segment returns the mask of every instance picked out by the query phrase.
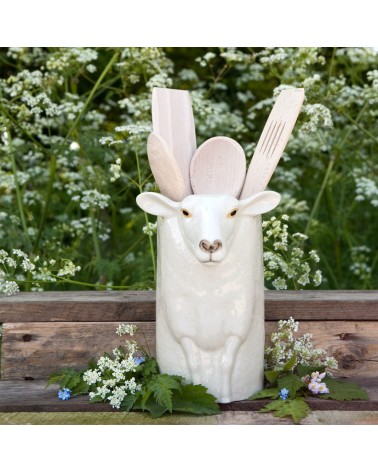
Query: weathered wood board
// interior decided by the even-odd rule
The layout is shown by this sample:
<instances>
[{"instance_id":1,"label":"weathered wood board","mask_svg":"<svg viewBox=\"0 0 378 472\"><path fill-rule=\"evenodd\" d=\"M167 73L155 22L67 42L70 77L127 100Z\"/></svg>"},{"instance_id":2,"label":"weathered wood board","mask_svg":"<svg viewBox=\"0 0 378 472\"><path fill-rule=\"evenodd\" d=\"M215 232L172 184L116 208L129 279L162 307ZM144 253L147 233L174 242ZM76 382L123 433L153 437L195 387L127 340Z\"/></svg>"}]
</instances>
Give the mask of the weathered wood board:
<instances>
[{"instance_id":1,"label":"weathered wood board","mask_svg":"<svg viewBox=\"0 0 378 472\"><path fill-rule=\"evenodd\" d=\"M114 333L119 323L111 322L104 323L96 322L91 323L83 322L71 323L67 322L37 323L4 323L3 331L2 380L21 379L44 379L53 371L63 367L85 367L88 361L101 355L105 351L110 351L125 341ZM301 321L299 334L312 333L314 347L321 347L338 360L339 366L338 375L346 377L361 378L378 378L378 323L370 321L353 322L345 321L326 321L322 323ZM135 338L141 346L155 354L155 324L151 322L137 322L138 332ZM266 322L267 342L270 333L276 330L276 322Z\"/></svg>"},{"instance_id":2,"label":"weathered wood board","mask_svg":"<svg viewBox=\"0 0 378 472\"><path fill-rule=\"evenodd\" d=\"M0 322L66 322L92 322L155 321L155 291L84 291L82 292L50 292L36 293L24 292L13 296L0 299ZM265 317L267 321L286 319L291 316L298 320L320 321L331 320L365 321L372 320L378 321L378 291L265 291Z\"/></svg>"}]
</instances>

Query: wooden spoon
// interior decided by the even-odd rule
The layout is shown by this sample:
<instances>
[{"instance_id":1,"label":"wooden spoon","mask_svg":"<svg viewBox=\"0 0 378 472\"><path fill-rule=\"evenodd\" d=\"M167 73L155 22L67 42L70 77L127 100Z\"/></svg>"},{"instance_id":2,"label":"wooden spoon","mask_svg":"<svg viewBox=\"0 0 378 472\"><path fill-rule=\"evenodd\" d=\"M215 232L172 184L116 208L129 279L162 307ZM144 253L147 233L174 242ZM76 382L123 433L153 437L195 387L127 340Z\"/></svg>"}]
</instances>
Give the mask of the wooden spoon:
<instances>
[{"instance_id":1,"label":"wooden spoon","mask_svg":"<svg viewBox=\"0 0 378 472\"><path fill-rule=\"evenodd\" d=\"M278 97L268 119L258 143L249 168L241 196L241 200L247 198L258 192L264 191L270 180L280 159L288 141L300 111L304 98L304 88L283 90Z\"/></svg>"},{"instance_id":2,"label":"wooden spoon","mask_svg":"<svg viewBox=\"0 0 378 472\"><path fill-rule=\"evenodd\" d=\"M147 146L147 153L151 169L157 184L162 194L174 201L180 202L186 195L186 189L184 179L180 169L173 155L164 139L153 131L148 137Z\"/></svg>"},{"instance_id":3,"label":"wooden spoon","mask_svg":"<svg viewBox=\"0 0 378 472\"><path fill-rule=\"evenodd\" d=\"M190 169L190 178L193 191L196 194L224 194L231 195L237 198L241 191L245 179L246 171L246 161L243 149L237 142L230 138L224 137L214 137L204 142L196 151L191 162Z\"/></svg>"},{"instance_id":4,"label":"wooden spoon","mask_svg":"<svg viewBox=\"0 0 378 472\"><path fill-rule=\"evenodd\" d=\"M184 196L192 194L189 175L190 162L196 149L196 138L194 120L190 96L188 91L163 88L154 88L152 94L152 113L153 129L156 134L162 137L171 153L174 157L181 172L184 182L185 187Z\"/></svg>"}]
</instances>

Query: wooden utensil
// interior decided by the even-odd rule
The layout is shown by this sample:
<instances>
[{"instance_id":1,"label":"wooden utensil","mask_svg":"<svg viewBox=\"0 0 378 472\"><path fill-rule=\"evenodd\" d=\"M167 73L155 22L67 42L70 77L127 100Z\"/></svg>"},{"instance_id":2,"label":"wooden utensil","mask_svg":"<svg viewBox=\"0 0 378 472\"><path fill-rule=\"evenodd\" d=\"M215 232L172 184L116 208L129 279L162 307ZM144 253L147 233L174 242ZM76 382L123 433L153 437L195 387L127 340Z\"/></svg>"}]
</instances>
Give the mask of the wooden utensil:
<instances>
[{"instance_id":1,"label":"wooden utensil","mask_svg":"<svg viewBox=\"0 0 378 472\"><path fill-rule=\"evenodd\" d=\"M181 90L161 88L154 88L152 95L152 113L153 129L156 134L163 138L177 163L184 181L185 189L184 196L192 194L189 174L190 162L196 149L196 138L194 120L191 102L189 92Z\"/></svg>"},{"instance_id":2,"label":"wooden utensil","mask_svg":"<svg viewBox=\"0 0 378 472\"><path fill-rule=\"evenodd\" d=\"M237 142L232 139L225 137L214 137L204 142L196 151L191 162L190 169L190 180L194 194L226 194L238 197L241 191L245 179L246 169L246 161L243 149Z\"/></svg>"},{"instance_id":3,"label":"wooden utensil","mask_svg":"<svg viewBox=\"0 0 378 472\"><path fill-rule=\"evenodd\" d=\"M158 186L162 194L177 202L182 200L186 195L186 191L185 182L180 169L172 153L167 144L161 136L160 136L154 132L149 135L147 143L147 152L151 170Z\"/></svg>"},{"instance_id":4,"label":"wooden utensil","mask_svg":"<svg viewBox=\"0 0 378 472\"><path fill-rule=\"evenodd\" d=\"M304 88L283 90L278 97L268 119L258 143L250 165L240 199L247 198L258 192L264 191L281 157L292 131L300 111L304 98Z\"/></svg>"}]
</instances>

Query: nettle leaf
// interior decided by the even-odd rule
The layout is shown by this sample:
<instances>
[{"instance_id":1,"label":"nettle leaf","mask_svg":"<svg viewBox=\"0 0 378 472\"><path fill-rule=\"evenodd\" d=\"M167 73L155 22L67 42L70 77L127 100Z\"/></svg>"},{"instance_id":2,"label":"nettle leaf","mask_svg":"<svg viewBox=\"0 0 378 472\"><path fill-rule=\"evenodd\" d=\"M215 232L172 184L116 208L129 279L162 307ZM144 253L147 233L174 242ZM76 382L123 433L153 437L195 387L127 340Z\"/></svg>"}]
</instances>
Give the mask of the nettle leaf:
<instances>
[{"instance_id":1,"label":"nettle leaf","mask_svg":"<svg viewBox=\"0 0 378 472\"><path fill-rule=\"evenodd\" d=\"M269 383L273 386L275 385L280 374L280 372L276 371L265 371L264 374Z\"/></svg>"},{"instance_id":2,"label":"nettle leaf","mask_svg":"<svg viewBox=\"0 0 378 472\"><path fill-rule=\"evenodd\" d=\"M173 411L183 412L200 415L213 415L219 413L219 406L216 401L216 399L212 394L208 393L207 388L201 385L186 384L182 386L180 391L173 392L172 402L173 406Z\"/></svg>"},{"instance_id":3,"label":"nettle leaf","mask_svg":"<svg viewBox=\"0 0 378 472\"><path fill-rule=\"evenodd\" d=\"M297 392L303 387L305 387L305 385L301 378L294 374L287 374L287 375L280 377L277 382L278 388L280 390L284 388L288 389L289 391L289 397L294 398Z\"/></svg>"},{"instance_id":4,"label":"nettle leaf","mask_svg":"<svg viewBox=\"0 0 378 472\"><path fill-rule=\"evenodd\" d=\"M127 395L126 395L121 403L121 408L125 410L126 411L130 411L134 406L139 396L138 394L133 394L135 395L129 394Z\"/></svg>"},{"instance_id":5,"label":"nettle leaf","mask_svg":"<svg viewBox=\"0 0 378 472\"><path fill-rule=\"evenodd\" d=\"M260 391L252 395L247 399L249 400L253 400L266 398L270 398L274 399L278 397L279 395L279 389L277 388L269 388L261 390Z\"/></svg>"},{"instance_id":6,"label":"nettle leaf","mask_svg":"<svg viewBox=\"0 0 378 472\"><path fill-rule=\"evenodd\" d=\"M327 399L331 399L343 401L348 400L368 400L368 396L367 392L355 383L332 378L327 376L324 380L328 389L330 393L318 395L319 398Z\"/></svg>"},{"instance_id":7,"label":"nettle leaf","mask_svg":"<svg viewBox=\"0 0 378 472\"><path fill-rule=\"evenodd\" d=\"M155 376L153 380L148 384L148 388L152 390L154 397L156 401L159 405L163 406L171 412L172 412L172 397L173 393L172 390L176 390L181 388L181 383L173 376L166 374L160 374Z\"/></svg>"},{"instance_id":8,"label":"nettle leaf","mask_svg":"<svg viewBox=\"0 0 378 472\"><path fill-rule=\"evenodd\" d=\"M69 369L65 368L55 372L50 375L47 382L46 387L52 384L58 383L60 388L67 388L71 390L75 393L74 391L75 387L79 385L82 381L83 371L78 371L73 369Z\"/></svg>"},{"instance_id":9,"label":"nettle leaf","mask_svg":"<svg viewBox=\"0 0 378 472\"><path fill-rule=\"evenodd\" d=\"M295 351L293 355L285 365L284 367L284 371L291 371L294 367L297 361L297 355Z\"/></svg>"},{"instance_id":10,"label":"nettle leaf","mask_svg":"<svg viewBox=\"0 0 378 472\"><path fill-rule=\"evenodd\" d=\"M307 375L312 375L310 374L317 371L320 373L324 372L326 367L325 366L317 365L305 365L301 364L297 366L296 370L299 377L303 377Z\"/></svg>"},{"instance_id":11,"label":"nettle leaf","mask_svg":"<svg viewBox=\"0 0 378 472\"><path fill-rule=\"evenodd\" d=\"M143 363L139 365L142 368L143 376L147 378L159 373L159 369L157 361L153 358L149 357L147 357Z\"/></svg>"},{"instance_id":12,"label":"nettle leaf","mask_svg":"<svg viewBox=\"0 0 378 472\"><path fill-rule=\"evenodd\" d=\"M260 410L260 412L272 412L274 416L279 417L285 417L287 416L292 418L293 422L297 424L311 412L311 410L305 400L301 398L294 398L296 399L282 400L275 400L271 402Z\"/></svg>"}]
</instances>

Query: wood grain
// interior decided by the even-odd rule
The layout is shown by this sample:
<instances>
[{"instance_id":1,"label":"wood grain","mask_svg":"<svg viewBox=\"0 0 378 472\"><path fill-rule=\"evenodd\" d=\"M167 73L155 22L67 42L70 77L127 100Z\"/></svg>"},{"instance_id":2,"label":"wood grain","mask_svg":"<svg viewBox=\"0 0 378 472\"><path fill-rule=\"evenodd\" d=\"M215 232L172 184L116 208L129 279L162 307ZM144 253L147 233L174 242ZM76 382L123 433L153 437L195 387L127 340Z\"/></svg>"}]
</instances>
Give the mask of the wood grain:
<instances>
[{"instance_id":1,"label":"wood grain","mask_svg":"<svg viewBox=\"0 0 378 472\"><path fill-rule=\"evenodd\" d=\"M254 194L265 190L274 172L289 139L298 116L304 99L304 88L283 90L278 97L268 119L258 143L250 164L240 199L248 198Z\"/></svg>"},{"instance_id":2,"label":"wood grain","mask_svg":"<svg viewBox=\"0 0 378 472\"><path fill-rule=\"evenodd\" d=\"M186 188L184 179L180 169L170 149L161 136L155 133L150 133L147 143L147 152L151 170L161 193L174 201L179 202L186 196Z\"/></svg>"},{"instance_id":3,"label":"wood grain","mask_svg":"<svg viewBox=\"0 0 378 472\"><path fill-rule=\"evenodd\" d=\"M3 337L1 371L3 380L16 379L43 379L48 377L50 373L64 367L75 367L79 368L86 367L89 360L100 357L105 351L111 353L113 349L125 343L125 337L120 338L115 331L120 323L100 323L96 322L90 323L71 323L4 323L3 328ZM155 323L134 323L140 328L134 339L155 357Z\"/></svg>"},{"instance_id":4,"label":"wood grain","mask_svg":"<svg viewBox=\"0 0 378 472\"><path fill-rule=\"evenodd\" d=\"M185 185L185 196L192 194L189 173L190 162L196 149L196 137L194 120L190 96L188 91L162 88L154 88L152 95L152 112L153 130L164 139L172 153L181 171Z\"/></svg>"},{"instance_id":5,"label":"wood grain","mask_svg":"<svg viewBox=\"0 0 378 472\"><path fill-rule=\"evenodd\" d=\"M0 298L0 322L63 322L67 321L76 322L92 322L155 321L155 291L83 291L81 292L47 292L39 293L23 292L11 297ZM265 317L267 321L286 319L291 316L297 320L326 321L346 320L353 321L369 321L378 320L378 291L304 291L265 291Z\"/></svg>"},{"instance_id":6,"label":"wood grain","mask_svg":"<svg viewBox=\"0 0 378 472\"><path fill-rule=\"evenodd\" d=\"M45 389L45 381L24 381L0 381L0 412L112 412L116 414L123 414L122 410L112 409L109 404L101 403L89 403L86 395L73 398L68 401L62 401L57 398L57 385L52 385ZM330 400L312 399L309 402L311 409L318 411L326 411L332 416L331 410L344 412L344 421L347 421L349 411L378 411L378 401L374 390L368 389L369 401L351 401L339 402ZM248 412L257 412L266 403L265 399L256 401L249 401L235 402L221 406L222 413L214 417L200 417L190 416L194 424L204 419L216 418L222 422L222 417L232 417L239 412L237 420L228 420L234 424L243 423L248 416ZM279 420L270 415L259 414L254 421L260 424L267 424L273 422L279 425L286 421ZM149 421L153 424L169 421L170 415L154 422L146 414L138 421ZM132 422L134 413L132 413L130 418ZM378 420L376 414L374 418Z\"/></svg>"},{"instance_id":7,"label":"wood grain","mask_svg":"<svg viewBox=\"0 0 378 472\"><path fill-rule=\"evenodd\" d=\"M47 378L52 371L64 367L85 367L88 361L118 346L123 341L115 333L118 323L111 322L103 323L98 322L86 323L4 323L3 328L3 338L2 379L11 380L30 378L37 379ZM304 321L300 325L299 334L309 333L313 334L313 343L316 348L322 348L339 361L338 376L357 379L373 379L378 377L378 322L325 321L321 323ZM141 346L148 347L154 356L155 350L155 324L150 322L137 323L139 330L136 339ZM266 322L266 341L269 342L269 334L277 329L276 322Z\"/></svg>"},{"instance_id":8,"label":"wood grain","mask_svg":"<svg viewBox=\"0 0 378 472\"><path fill-rule=\"evenodd\" d=\"M190 165L190 176L191 184L194 194L223 194L230 195L236 198L240 195L241 190L243 186L246 174L246 161L243 148L234 140L226 137L214 137L204 142L197 150L194 155Z\"/></svg>"}]
</instances>

